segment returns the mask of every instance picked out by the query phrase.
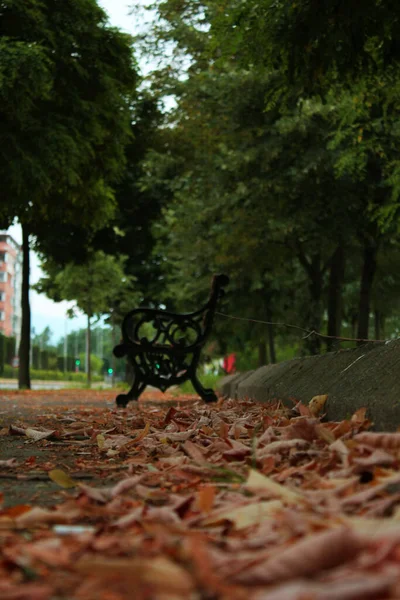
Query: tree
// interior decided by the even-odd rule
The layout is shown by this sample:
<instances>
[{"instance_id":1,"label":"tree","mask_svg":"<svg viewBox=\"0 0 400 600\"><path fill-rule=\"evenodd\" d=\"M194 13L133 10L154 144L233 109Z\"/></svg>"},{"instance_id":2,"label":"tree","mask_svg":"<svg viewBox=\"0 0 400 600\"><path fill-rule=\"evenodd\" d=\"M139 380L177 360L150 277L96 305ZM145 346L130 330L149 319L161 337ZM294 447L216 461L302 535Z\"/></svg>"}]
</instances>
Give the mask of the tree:
<instances>
[{"instance_id":1,"label":"tree","mask_svg":"<svg viewBox=\"0 0 400 600\"><path fill-rule=\"evenodd\" d=\"M108 26L106 16L95 0L66 0L60 3L53 0L5 0L0 9L0 140L0 172L3 198L0 215L4 227L17 217L22 225L24 250L22 302L23 311L20 352L19 387L30 387L29 372L30 319L29 298L29 244L40 249L43 242L49 256L56 251L70 224L79 221L85 229L87 238L112 217L114 206L113 188L124 167L124 148L130 136L130 106L137 82L131 37ZM57 231L57 245L44 244L50 230Z\"/></svg>"},{"instance_id":2,"label":"tree","mask_svg":"<svg viewBox=\"0 0 400 600\"><path fill-rule=\"evenodd\" d=\"M170 118L172 143L167 154L151 157L148 182L164 178L169 184L173 201L164 212L166 218L160 244L166 246L166 274L173 279L176 289L183 290L181 273L203 278L204 273L219 266L232 266L232 257L241 249L242 273L252 273L252 285L258 285L266 268L273 278L282 274L272 258L266 259L280 243L288 247L294 269L302 268L304 276L299 286L309 292L303 303L304 326L319 330L323 325L324 308L328 307L328 334L340 335L346 256L355 263L353 253L362 253L358 308L358 337L367 338L372 290L383 232L396 237L396 218L399 207L399 166L397 114L400 48L398 42L400 22L398 5L371 0L361 5L356 2L299 3L250 0L246 2L227 1L223 10L213 0L185 1L164 0L156 3L159 18L151 36L146 36L147 50L157 56L164 45L172 44L173 63L152 75L152 82L167 94L175 94L177 105ZM310 338L309 352L319 352L319 338ZM327 285L330 301L326 303Z\"/></svg>"},{"instance_id":3,"label":"tree","mask_svg":"<svg viewBox=\"0 0 400 600\"><path fill-rule=\"evenodd\" d=\"M234 51L241 64L252 64L255 69L268 66L278 71L281 83L271 88L268 96L285 108L290 105L294 97L303 100L307 98L310 107L317 107L322 103L332 106L330 142L328 148L335 151L335 164L338 177L345 177L357 186L360 208L356 234L361 244L363 254L358 311L358 337L367 339L372 291L382 234L397 234L396 222L400 206L399 153L397 139L398 91L400 83L400 46L398 42L400 31L400 12L397 3L371 0L359 4L358 0L319 2L315 0L299 3L250 0L245 3L230 2L230 9L218 12L214 24L218 39L229 40L227 44L218 44L218 51L226 56Z\"/></svg>"},{"instance_id":4,"label":"tree","mask_svg":"<svg viewBox=\"0 0 400 600\"><path fill-rule=\"evenodd\" d=\"M149 187L143 186L143 177L147 168L146 155L151 151L163 152L167 143L166 136L163 130L163 117L158 106L157 98L144 89L138 93L131 106L131 138L124 151L124 170L115 186L115 208L113 216L100 228L94 234L88 242L86 226L76 219L61 236L59 230L52 228L40 239L40 253L51 256L53 262L58 263L60 271L67 264L72 261L78 264L85 262L89 253L97 249L114 256L126 256L126 272L136 278L136 286L142 295L141 302L152 303L160 287L159 280L159 261L152 254L154 243L152 227L160 216L162 207L168 198L169 192L168 187L162 181Z\"/></svg>"},{"instance_id":5,"label":"tree","mask_svg":"<svg viewBox=\"0 0 400 600\"><path fill-rule=\"evenodd\" d=\"M177 105L170 118L171 128L168 153L158 152L149 157L147 185L154 185L154 181L169 180L172 201L165 211L165 224L160 246L164 251L169 279L176 278L177 294L189 291L185 275L193 274L194 263L197 277L217 269L233 269L242 280L247 280L249 272L254 276L250 286L260 293L260 281L265 285L263 314L272 315L270 282L275 274L282 276L281 262L291 256L298 261L306 279L309 297L304 314L304 326L319 330L322 324L324 280L333 255L347 233L355 213L349 186L335 177L333 152L326 147L329 130L330 106L309 112L307 105L298 106L296 99L284 113L269 94L285 81L272 67L254 69L238 64L235 55L218 59L219 47L225 48L225 40L213 36L213 10L209 2L196 4L163 2L159 12L168 22L168 28L161 30L192 58L185 80L161 79L167 90L175 90ZM319 338L310 338L309 351L319 351ZM209 16L211 21L209 31L204 23ZM343 197L343 204L338 205L337 197ZM195 21L203 15L201 26Z\"/></svg>"},{"instance_id":6,"label":"tree","mask_svg":"<svg viewBox=\"0 0 400 600\"><path fill-rule=\"evenodd\" d=\"M58 272L57 267L49 261L43 265L44 270L49 276L41 279L35 287L39 292L44 292L56 301L65 300L75 301L77 309L82 310L87 317L87 332L86 355L87 383L91 385L91 364L88 358L91 354L91 321L92 317L110 313L122 295L129 296L134 302L135 294L132 288L132 278L126 276L124 271L125 263L125 257L116 258L108 255L101 251L97 251L88 257L88 261L81 265L70 263L62 271Z\"/></svg>"}]
</instances>

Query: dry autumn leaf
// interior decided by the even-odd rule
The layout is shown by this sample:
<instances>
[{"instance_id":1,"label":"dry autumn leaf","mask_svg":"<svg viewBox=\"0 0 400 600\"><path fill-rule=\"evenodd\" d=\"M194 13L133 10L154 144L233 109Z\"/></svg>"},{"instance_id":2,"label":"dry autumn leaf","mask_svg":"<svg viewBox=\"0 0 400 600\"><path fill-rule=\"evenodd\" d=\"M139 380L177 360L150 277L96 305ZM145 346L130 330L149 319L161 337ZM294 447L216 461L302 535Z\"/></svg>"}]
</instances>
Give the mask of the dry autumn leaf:
<instances>
[{"instance_id":1,"label":"dry autumn leaf","mask_svg":"<svg viewBox=\"0 0 400 600\"><path fill-rule=\"evenodd\" d=\"M197 506L201 512L209 513L212 509L217 492L215 486L210 485L204 487L200 489L197 495Z\"/></svg>"},{"instance_id":2,"label":"dry autumn leaf","mask_svg":"<svg viewBox=\"0 0 400 600\"><path fill-rule=\"evenodd\" d=\"M101 451L105 450L105 436L102 434L98 434L96 437L96 439L98 447L100 450Z\"/></svg>"},{"instance_id":3,"label":"dry autumn leaf","mask_svg":"<svg viewBox=\"0 0 400 600\"><path fill-rule=\"evenodd\" d=\"M160 556L149 559L131 558L116 558L114 557L106 558L91 556L83 556L76 564L76 570L81 573L88 574L96 573L98 577L105 579L122 578L130 580L135 587L139 583L145 584L155 591L159 591L180 594L185 594L190 595L194 588L194 583L192 578L188 572L180 566L168 558Z\"/></svg>"},{"instance_id":4,"label":"dry autumn leaf","mask_svg":"<svg viewBox=\"0 0 400 600\"><path fill-rule=\"evenodd\" d=\"M241 506L226 510L218 511L208 517L202 521L202 526L215 526L227 520L235 524L236 529L242 529L254 525L258 525L268 519L273 519L276 512L282 510L283 506L281 500L272 500L270 501L261 501Z\"/></svg>"},{"instance_id":5,"label":"dry autumn leaf","mask_svg":"<svg viewBox=\"0 0 400 600\"><path fill-rule=\"evenodd\" d=\"M281 499L291 503L294 502L298 502L304 499L304 498L301 494L290 489L286 486L284 486L263 475L254 469L251 469L248 476L247 480L244 484L244 486L247 490L257 492L261 491L266 492L270 492L273 497L280 497Z\"/></svg>"},{"instance_id":6,"label":"dry autumn leaf","mask_svg":"<svg viewBox=\"0 0 400 600\"><path fill-rule=\"evenodd\" d=\"M60 486L66 489L75 487L79 484L74 480L66 473L60 469L53 469L48 474L51 480L58 484Z\"/></svg>"},{"instance_id":7,"label":"dry autumn leaf","mask_svg":"<svg viewBox=\"0 0 400 600\"><path fill-rule=\"evenodd\" d=\"M339 527L314 534L306 537L290 545L272 556L263 563L247 570L246 572L238 576L239 581L257 585L267 584L277 581L285 581L299 577L308 577L320 571L332 568L344 563L349 559L355 558L362 549L363 541L347 527Z\"/></svg>"},{"instance_id":8,"label":"dry autumn leaf","mask_svg":"<svg viewBox=\"0 0 400 600\"><path fill-rule=\"evenodd\" d=\"M374 447L379 447L388 450L392 449L392 450L400 448L400 433L397 432L393 433L367 432L362 432L353 437L357 442L373 446Z\"/></svg>"},{"instance_id":9,"label":"dry autumn leaf","mask_svg":"<svg viewBox=\"0 0 400 600\"><path fill-rule=\"evenodd\" d=\"M66 390L61 392L19 393L15 407L22 414L10 418L17 428L9 431L11 448L1 458L15 457L19 464L0 473L4 498L0 514L1 600L49 600L56 597L83 600L140 600L182 600L208 598L243 600L297 600L304 597L321 600L398 599L400 588L400 516L399 451L396 438L364 433L369 425L362 410L351 420L321 423L306 406L297 404L295 413L278 402L269 405L232 399L209 405L151 391L147 397L151 402L132 403L127 411L110 410L108 391ZM40 443L40 451L32 461L32 444L25 444L27 427L39 432L57 431L58 444ZM78 473L73 488L54 491L47 473L61 471L61 482L72 483L68 473ZM38 507L45 496L49 501L48 509ZM83 483L76 483L93 478L93 487ZM90 438L82 429L89 422ZM174 402L175 409L164 403Z\"/></svg>"},{"instance_id":10,"label":"dry autumn leaf","mask_svg":"<svg viewBox=\"0 0 400 600\"><path fill-rule=\"evenodd\" d=\"M326 395L318 395L313 397L310 401L308 405L308 407L310 411L313 416L319 416L323 410L325 406L328 396L328 395L324 394Z\"/></svg>"}]
</instances>

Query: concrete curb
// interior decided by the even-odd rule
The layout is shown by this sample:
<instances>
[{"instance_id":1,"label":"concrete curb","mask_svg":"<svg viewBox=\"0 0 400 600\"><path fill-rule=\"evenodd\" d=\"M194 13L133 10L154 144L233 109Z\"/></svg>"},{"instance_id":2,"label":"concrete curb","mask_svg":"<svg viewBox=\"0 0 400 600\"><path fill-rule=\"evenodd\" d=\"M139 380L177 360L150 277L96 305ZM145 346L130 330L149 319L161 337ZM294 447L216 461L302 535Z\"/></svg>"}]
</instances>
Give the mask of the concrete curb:
<instances>
[{"instance_id":1,"label":"concrete curb","mask_svg":"<svg viewBox=\"0 0 400 600\"><path fill-rule=\"evenodd\" d=\"M242 373L235 373L233 374L224 376L223 378L219 380L216 387L220 395L224 397L234 397L234 384L242 375Z\"/></svg>"},{"instance_id":2,"label":"concrete curb","mask_svg":"<svg viewBox=\"0 0 400 600\"><path fill-rule=\"evenodd\" d=\"M255 371L251 369L251 371L237 373L230 375L228 375L219 380L217 384L217 389L220 395L224 397L228 397L236 399L238 398L238 391L239 385L249 378Z\"/></svg>"},{"instance_id":3,"label":"concrete curb","mask_svg":"<svg viewBox=\"0 0 400 600\"><path fill-rule=\"evenodd\" d=\"M400 339L382 344L368 344L362 347L316 356L301 358L262 367L253 372L249 372L223 378L218 387L221 393L230 397L265 402L279 399L286 405L292 407L295 400L307 404L314 395L329 394L326 406L326 418L330 420L340 420L350 417L358 408L367 407L367 415L374 423L374 429L384 431L395 431L400 425Z\"/></svg>"}]
</instances>

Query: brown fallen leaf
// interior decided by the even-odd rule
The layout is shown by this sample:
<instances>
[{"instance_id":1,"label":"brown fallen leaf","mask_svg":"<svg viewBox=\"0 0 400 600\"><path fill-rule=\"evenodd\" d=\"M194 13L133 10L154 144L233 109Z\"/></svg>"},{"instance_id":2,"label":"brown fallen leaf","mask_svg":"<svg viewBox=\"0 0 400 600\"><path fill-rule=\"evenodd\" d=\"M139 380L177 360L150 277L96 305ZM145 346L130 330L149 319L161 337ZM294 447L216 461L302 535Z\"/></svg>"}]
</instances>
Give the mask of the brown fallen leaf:
<instances>
[{"instance_id":1,"label":"brown fallen leaf","mask_svg":"<svg viewBox=\"0 0 400 600\"><path fill-rule=\"evenodd\" d=\"M52 586L46 584L28 583L23 586L19 583L5 582L0 582L0 598L3 600L49 600L53 594L54 590Z\"/></svg>"},{"instance_id":2,"label":"brown fallen leaf","mask_svg":"<svg viewBox=\"0 0 400 600\"><path fill-rule=\"evenodd\" d=\"M236 507L216 511L201 522L202 526L215 526L227 520L235 524L236 529L243 529L253 525L258 525L268 519L274 519L277 512L282 510L283 506L281 500L272 500L270 501L261 501Z\"/></svg>"},{"instance_id":3,"label":"brown fallen leaf","mask_svg":"<svg viewBox=\"0 0 400 600\"><path fill-rule=\"evenodd\" d=\"M26 544L24 548L24 553L34 559L39 560L49 566L56 567L68 567L71 561L71 553L63 543L61 538L57 538L52 538L38 540L34 542Z\"/></svg>"},{"instance_id":4,"label":"brown fallen leaf","mask_svg":"<svg viewBox=\"0 0 400 600\"><path fill-rule=\"evenodd\" d=\"M385 449L386 450L395 450L400 448L400 432L391 433L369 432L362 432L355 435L353 439L358 442L364 444Z\"/></svg>"},{"instance_id":5,"label":"brown fallen leaf","mask_svg":"<svg viewBox=\"0 0 400 600\"><path fill-rule=\"evenodd\" d=\"M329 444L335 442L335 437L333 434L328 428L321 424L317 424L315 428L319 438Z\"/></svg>"},{"instance_id":6,"label":"brown fallen leaf","mask_svg":"<svg viewBox=\"0 0 400 600\"><path fill-rule=\"evenodd\" d=\"M28 528L46 524L64 524L68 523L77 516L77 512L70 512L52 511L36 507L35 507L30 510L17 517L14 522L17 528Z\"/></svg>"},{"instance_id":7,"label":"brown fallen leaf","mask_svg":"<svg viewBox=\"0 0 400 600\"><path fill-rule=\"evenodd\" d=\"M191 458L197 463L201 465L206 463L207 462L202 451L199 446L188 440L186 440L182 446L184 450L188 455Z\"/></svg>"},{"instance_id":8,"label":"brown fallen leaf","mask_svg":"<svg viewBox=\"0 0 400 600\"><path fill-rule=\"evenodd\" d=\"M278 497L288 502L298 502L304 500L304 496L302 494L295 491L274 481L270 478L253 469L251 469L248 476L247 481L243 484L246 489L250 491L257 492L263 491L264 492L270 492L273 497Z\"/></svg>"},{"instance_id":9,"label":"brown fallen leaf","mask_svg":"<svg viewBox=\"0 0 400 600\"><path fill-rule=\"evenodd\" d=\"M111 498L111 493L112 489L111 487L103 488L96 488L85 484L79 483L79 488L84 496L102 504L106 504Z\"/></svg>"},{"instance_id":10,"label":"brown fallen leaf","mask_svg":"<svg viewBox=\"0 0 400 600\"><path fill-rule=\"evenodd\" d=\"M213 506L217 491L214 485L208 485L201 488L197 495L196 501L198 509L202 512L209 513Z\"/></svg>"},{"instance_id":11,"label":"brown fallen leaf","mask_svg":"<svg viewBox=\"0 0 400 600\"><path fill-rule=\"evenodd\" d=\"M310 535L291 545L275 552L271 558L239 575L234 579L249 585L262 585L280 581L286 581L300 577L309 577L321 571L334 568L350 559L354 559L363 548L365 543L347 527L337 527L323 532Z\"/></svg>"},{"instance_id":12,"label":"brown fallen leaf","mask_svg":"<svg viewBox=\"0 0 400 600\"><path fill-rule=\"evenodd\" d=\"M324 583L309 581L305 579L299 579L289 583L277 586L273 589L269 589L255 594L252 600L361 600L375 600L378 598L384 598L396 580L395 574L368 574L360 573L352 576L346 580L330 581L328 586L324 581Z\"/></svg>"},{"instance_id":13,"label":"brown fallen leaf","mask_svg":"<svg viewBox=\"0 0 400 600\"><path fill-rule=\"evenodd\" d=\"M180 566L168 558L162 556L154 557L150 559L132 558L113 558L93 556L82 556L74 566L75 570L83 574L94 575L103 579L113 579L117 577L132 581L135 587L140 583L147 586L155 592L157 591L181 594L187 594L188 598L194 589L194 583L192 578L188 572Z\"/></svg>"},{"instance_id":14,"label":"brown fallen leaf","mask_svg":"<svg viewBox=\"0 0 400 600\"><path fill-rule=\"evenodd\" d=\"M361 458L353 458L353 464L357 465L361 468L373 467L378 465L383 466L390 466L396 462L396 458L384 450L377 448L369 457Z\"/></svg>"}]
</instances>

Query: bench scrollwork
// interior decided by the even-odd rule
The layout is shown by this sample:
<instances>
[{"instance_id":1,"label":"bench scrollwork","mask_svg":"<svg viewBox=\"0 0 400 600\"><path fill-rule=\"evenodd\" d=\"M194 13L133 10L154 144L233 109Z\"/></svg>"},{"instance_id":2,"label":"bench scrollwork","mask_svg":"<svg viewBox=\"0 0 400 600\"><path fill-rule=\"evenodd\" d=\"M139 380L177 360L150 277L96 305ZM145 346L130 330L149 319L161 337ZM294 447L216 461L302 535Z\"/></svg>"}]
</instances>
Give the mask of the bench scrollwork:
<instances>
[{"instance_id":1,"label":"bench scrollwork","mask_svg":"<svg viewBox=\"0 0 400 600\"><path fill-rule=\"evenodd\" d=\"M114 347L114 353L117 358L127 357L134 370L134 380L131 390L126 394L119 395L116 400L118 406L125 407L130 400L137 400L148 384L164 391L171 386L180 384L187 380L191 381L197 393L207 402L217 401L217 397L212 389L205 389L197 378L197 371L201 350L210 334L218 301L224 294L224 288L229 282L227 275L216 275L213 279L210 296L207 303L199 310L192 313L180 314L153 308L140 308L130 311L125 317L122 324L122 343Z\"/></svg>"}]
</instances>

